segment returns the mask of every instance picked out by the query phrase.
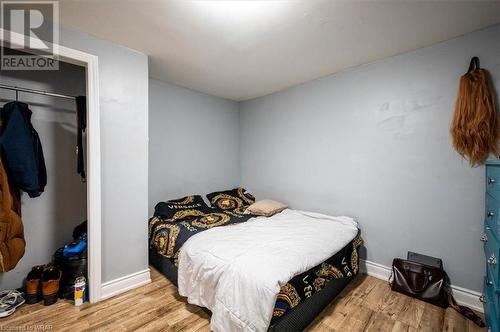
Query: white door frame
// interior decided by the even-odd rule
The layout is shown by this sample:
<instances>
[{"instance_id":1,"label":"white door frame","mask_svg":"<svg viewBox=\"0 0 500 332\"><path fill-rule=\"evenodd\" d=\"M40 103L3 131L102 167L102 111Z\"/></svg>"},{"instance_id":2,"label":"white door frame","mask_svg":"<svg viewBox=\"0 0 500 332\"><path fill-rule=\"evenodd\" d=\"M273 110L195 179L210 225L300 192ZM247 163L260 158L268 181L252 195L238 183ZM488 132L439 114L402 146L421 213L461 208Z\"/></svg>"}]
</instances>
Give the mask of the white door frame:
<instances>
[{"instance_id":1,"label":"white door frame","mask_svg":"<svg viewBox=\"0 0 500 332\"><path fill-rule=\"evenodd\" d=\"M88 234L88 284L89 288L90 302L98 302L101 298L101 290L102 286L101 275L101 166L100 143L100 121L98 63L98 57L94 55L60 45L54 44L54 53L58 56L60 61L86 67L87 118L87 181L87 204ZM25 36L21 34L13 32L7 32L0 28L0 42L9 41L11 45L16 45L22 47L25 43Z\"/></svg>"}]
</instances>

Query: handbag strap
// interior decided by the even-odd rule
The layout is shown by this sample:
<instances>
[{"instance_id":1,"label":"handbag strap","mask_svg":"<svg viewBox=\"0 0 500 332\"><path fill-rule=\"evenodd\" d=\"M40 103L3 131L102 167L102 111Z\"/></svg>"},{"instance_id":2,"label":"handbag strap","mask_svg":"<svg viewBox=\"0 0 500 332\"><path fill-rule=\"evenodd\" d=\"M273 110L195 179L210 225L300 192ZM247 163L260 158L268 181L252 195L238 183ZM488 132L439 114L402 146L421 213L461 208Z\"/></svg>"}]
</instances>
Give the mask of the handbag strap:
<instances>
[{"instance_id":1,"label":"handbag strap","mask_svg":"<svg viewBox=\"0 0 500 332\"><path fill-rule=\"evenodd\" d=\"M454 309L462 315L468 319L474 322L477 326L481 327L485 327L485 323L482 318L477 315L474 311L467 307L466 306L458 305L452 294L450 289L448 287L447 293L449 306Z\"/></svg>"},{"instance_id":2,"label":"handbag strap","mask_svg":"<svg viewBox=\"0 0 500 332\"><path fill-rule=\"evenodd\" d=\"M475 312L466 306L458 305L451 292L450 280L446 272L442 271L445 273L445 278L444 291L446 298L442 300L448 301L448 306L454 309L462 315L468 319L474 322L477 326L481 327L485 327L485 323L481 317L474 313ZM393 261L393 265L392 267L390 276L388 280L389 285L392 289L395 265ZM426 281L428 281L428 276L426 276Z\"/></svg>"}]
</instances>

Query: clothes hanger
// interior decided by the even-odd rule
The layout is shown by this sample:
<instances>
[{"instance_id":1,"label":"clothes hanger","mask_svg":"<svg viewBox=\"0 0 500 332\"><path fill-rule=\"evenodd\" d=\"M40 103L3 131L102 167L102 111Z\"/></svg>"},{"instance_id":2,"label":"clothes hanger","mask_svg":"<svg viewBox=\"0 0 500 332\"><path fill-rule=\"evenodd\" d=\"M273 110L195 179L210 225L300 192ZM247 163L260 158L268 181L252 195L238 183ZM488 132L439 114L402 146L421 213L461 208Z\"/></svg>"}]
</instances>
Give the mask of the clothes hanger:
<instances>
[{"instance_id":1,"label":"clothes hanger","mask_svg":"<svg viewBox=\"0 0 500 332\"><path fill-rule=\"evenodd\" d=\"M476 56L475 56L471 58L470 64L467 72L469 73L475 70L480 69L480 62L478 57Z\"/></svg>"}]
</instances>

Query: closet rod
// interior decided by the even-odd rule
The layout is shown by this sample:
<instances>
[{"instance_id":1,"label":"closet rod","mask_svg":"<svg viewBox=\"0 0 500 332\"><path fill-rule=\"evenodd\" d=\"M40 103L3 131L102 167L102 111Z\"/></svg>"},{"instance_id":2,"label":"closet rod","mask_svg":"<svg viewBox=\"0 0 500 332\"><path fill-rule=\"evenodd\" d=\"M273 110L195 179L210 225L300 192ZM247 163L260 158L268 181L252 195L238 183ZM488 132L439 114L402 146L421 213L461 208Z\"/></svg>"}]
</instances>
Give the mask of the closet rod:
<instances>
[{"instance_id":1,"label":"closet rod","mask_svg":"<svg viewBox=\"0 0 500 332\"><path fill-rule=\"evenodd\" d=\"M76 97L74 96L59 94L49 92L38 90L7 85L3 84L0 84L0 88L3 89L15 91L31 93L36 94L62 98L75 100Z\"/></svg>"}]
</instances>

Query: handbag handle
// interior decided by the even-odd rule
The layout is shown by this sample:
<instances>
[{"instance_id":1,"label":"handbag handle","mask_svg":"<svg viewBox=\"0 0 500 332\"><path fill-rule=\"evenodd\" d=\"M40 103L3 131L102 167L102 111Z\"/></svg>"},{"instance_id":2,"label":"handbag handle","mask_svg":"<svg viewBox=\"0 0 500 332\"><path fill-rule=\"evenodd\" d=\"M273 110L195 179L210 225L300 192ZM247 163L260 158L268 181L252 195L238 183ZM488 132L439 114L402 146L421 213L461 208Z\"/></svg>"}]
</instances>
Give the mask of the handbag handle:
<instances>
[{"instance_id":1,"label":"handbag handle","mask_svg":"<svg viewBox=\"0 0 500 332\"><path fill-rule=\"evenodd\" d=\"M419 293L420 293L426 289L428 285L429 281L429 275L426 274L425 277L425 281L421 288L420 289L416 289L415 287L414 292Z\"/></svg>"},{"instance_id":2,"label":"handbag handle","mask_svg":"<svg viewBox=\"0 0 500 332\"><path fill-rule=\"evenodd\" d=\"M420 293L424 291L427 287L429 283L430 275L427 271L424 271L424 282L420 289L415 287L414 286L413 291L416 293ZM410 270L408 266L404 264L403 269L408 272Z\"/></svg>"}]
</instances>

